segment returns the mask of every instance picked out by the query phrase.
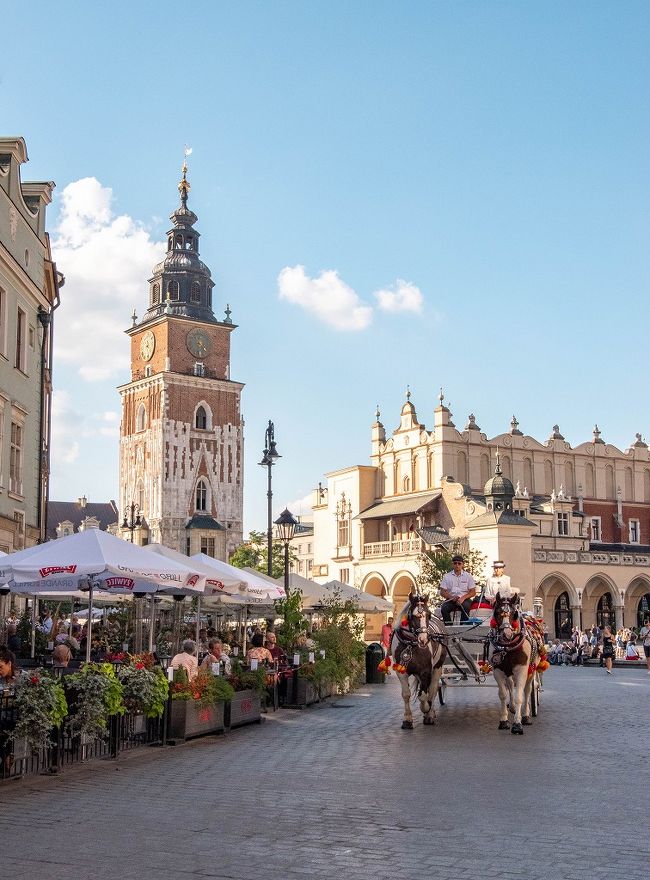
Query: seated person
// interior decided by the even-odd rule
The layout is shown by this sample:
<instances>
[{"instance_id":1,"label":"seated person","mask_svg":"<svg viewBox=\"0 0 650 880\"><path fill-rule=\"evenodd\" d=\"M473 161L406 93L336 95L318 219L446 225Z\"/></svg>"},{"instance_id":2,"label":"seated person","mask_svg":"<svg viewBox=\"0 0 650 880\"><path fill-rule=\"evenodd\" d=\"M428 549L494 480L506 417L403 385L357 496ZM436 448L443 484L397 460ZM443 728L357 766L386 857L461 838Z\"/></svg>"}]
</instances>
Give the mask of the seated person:
<instances>
[{"instance_id":1,"label":"seated person","mask_svg":"<svg viewBox=\"0 0 650 880\"><path fill-rule=\"evenodd\" d=\"M266 637L266 643L265 645L272 657L274 661L278 661L278 665L283 665L286 661L286 656L284 651L277 643L277 635L273 632L267 632Z\"/></svg>"},{"instance_id":2,"label":"seated person","mask_svg":"<svg viewBox=\"0 0 650 880\"><path fill-rule=\"evenodd\" d=\"M246 655L246 659L249 661L254 659L260 662L273 664L274 658L268 649L263 646L264 638L263 634L260 632L253 635L251 641L251 648L249 648Z\"/></svg>"},{"instance_id":3,"label":"seated person","mask_svg":"<svg viewBox=\"0 0 650 880\"><path fill-rule=\"evenodd\" d=\"M497 593L503 598L509 598L518 595L519 591L511 586L511 582L510 577L504 574L505 564L500 559L493 562L493 574L487 579L484 594L486 600L492 607L494 605Z\"/></svg>"},{"instance_id":4,"label":"seated person","mask_svg":"<svg viewBox=\"0 0 650 880\"><path fill-rule=\"evenodd\" d=\"M455 555L452 559L453 571L446 573L442 579L440 586L440 593L446 601L442 603L441 610L442 618L445 623L450 623L452 612L461 611L461 621L468 621L468 613L472 604L472 600L476 593L476 585L472 576L463 570L464 560L461 555Z\"/></svg>"},{"instance_id":5,"label":"seated person","mask_svg":"<svg viewBox=\"0 0 650 880\"><path fill-rule=\"evenodd\" d=\"M201 662L199 669L202 671L211 671L212 664L219 662L223 664L223 670L225 675L231 675L231 662L229 658L223 651L222 642L216 638L210 638L207 644L208 652Z\"/></svg>"},{"instance_id":6,"label":"seated person","mask_svg":"<svg viewBox=\"0 0 650 880\"><path fill-rule=\"evenodd\" d=\"M181 667L185 668L189 682L198 675L198 661L196 657L196 643L190 639L185 639L182 644L182 652L175 655L170 662L171 669L177 669Z\"/></svg>"},{"instance_id":7,"label":"seated person","mask_svg":"<svg viewBox=\"0 0 650 880\"><path fill-rule=\"evenodd\" d=\"M68 666L70 661L72 658L72 654L71 650L67 644L61 643L55 646L52 654L53 668L64 668Z\"/></svg>"}]
</instances>

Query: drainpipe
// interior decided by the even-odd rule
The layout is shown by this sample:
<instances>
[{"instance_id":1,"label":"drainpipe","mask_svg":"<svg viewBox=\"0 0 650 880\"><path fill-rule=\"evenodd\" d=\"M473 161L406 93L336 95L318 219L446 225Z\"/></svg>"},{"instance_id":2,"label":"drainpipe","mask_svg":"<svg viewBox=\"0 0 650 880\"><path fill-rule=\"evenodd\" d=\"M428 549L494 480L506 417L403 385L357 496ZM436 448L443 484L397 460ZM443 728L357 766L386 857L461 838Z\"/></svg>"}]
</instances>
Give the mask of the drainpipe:
<instances>
[{"instance_id":1,"label":"drainpipe","mask_svg":"<svg viewBox=\"0 0 650 880\"><path fill-rule=\"evenodd\" d=\"M41 350L40 403L39 457L38 474L39 500L37 514L37 524L39 531L39 543L43 543L46 539L47 529L47 506L49 499L49 470L51 438L51 387L49 397L50 405L47 409L47 419L45 415L45 369L49 369L50 381L51 386L53 362L53 314L60 304L59 290L64 282L63 276L56 272L57 268L53 267L55 280L55 296L49 312L40 307L37 316L43 330L43 337ZM46 358L46 344L49 338L49 350ZM47 437L47 458L45 454L45 441ZM47 473L44 472L47 464Z\"/></svg>"}]
</instances>

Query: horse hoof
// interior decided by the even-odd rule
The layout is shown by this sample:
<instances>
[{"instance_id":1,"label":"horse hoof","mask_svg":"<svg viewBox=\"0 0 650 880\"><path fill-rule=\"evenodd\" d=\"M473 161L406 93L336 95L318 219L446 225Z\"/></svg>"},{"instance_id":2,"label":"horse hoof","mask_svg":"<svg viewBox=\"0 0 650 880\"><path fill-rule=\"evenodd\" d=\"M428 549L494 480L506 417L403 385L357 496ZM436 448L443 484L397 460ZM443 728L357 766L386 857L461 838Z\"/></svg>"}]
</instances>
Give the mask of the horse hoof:
<instances>
[{"instance_id":1,"label":"horse hoof","mask_svg":"<svg viewBox=\"0 0 650 880\"><path fill-rule=\"evenodd\" d=\"M427 716L426 715L423 719L423 723L426 725L434 725L435 723L435 719Z\"/></svg>"},{"instance_id":2,"label":"horse hoof","mask_svg":"<svg viewBox=\"0 0 650 880\"><path fill-rule=\"evenodd\" d=\"M532 721L531 721L529 716L522 716L522 725L528 726L532 726Z\"/></svg>"},{"instance_id":3,"label":"horse hoof","mask_svg":"<svg viewBox=\"0 0 650 880\"><path fill-rule=\"evenodd\" d=\"M404 720L401 725L401 729L406 730L412 730L413 728L413 722L411 721Z\"/></svg>"},{"instance_id":4,"label":"horse hoof","mask_svg":"<svg viewBox=\"0 0 650 880\"><path fill-rule=\"evenodd\" d=\"M510 724L506 721L500 721L499 724L498 729L501 730L506 730L510 729Z\"/></svg>"},{"instance_id":5,"label":"horse hoof","mask_svg":"<svg viewBox=\"0 0 650 880\"><path fill-rule=\"evenodd\" d=\"M514 734L523 735L523 728L521 724L519 723L513 723L512 727L511 728L511 733Z\"/></svg>"}]
</instances>

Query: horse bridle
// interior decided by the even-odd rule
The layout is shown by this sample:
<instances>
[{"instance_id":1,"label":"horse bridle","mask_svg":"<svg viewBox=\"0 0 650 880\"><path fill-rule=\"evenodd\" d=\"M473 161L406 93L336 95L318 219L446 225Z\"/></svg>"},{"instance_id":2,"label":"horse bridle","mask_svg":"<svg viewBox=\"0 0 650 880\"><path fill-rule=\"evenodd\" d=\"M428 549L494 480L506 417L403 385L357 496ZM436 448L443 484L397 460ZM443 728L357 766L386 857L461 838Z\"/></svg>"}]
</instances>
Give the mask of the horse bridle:
<instances>
[{"instance_id":1,"label":"horse bridle","mask_svg":"<svg viewBox=\"0 0 650 880\"><path fill-rule=\"evenodd\" d=\"M513 650L521 645L526 636L525 627L522 625L519 604L511 605L506 602L501 604L495 610L493 619L495 623L492 630L490 637L494 647L504 651L508 651ZM497 612L504 613L500 623L496 623L496 616ZM509 630L513 633L510 638L502 638L505 634L505 630ZM515 620L510 619L513 612L515 612L516 616Z\"/></svg>"},{"instance_id":2,"label":"horse bridle","mask_svg":"<svg viewBox=\"0 0 650 880\"><path fill-rule=\"evenodd\" d=\"M429 614L427 604L423 599L418 599L417 603L410 608L408 617L411 631L418 637L418 642L421 642L420 635L427 634L427 644L431 637L429 631ZM414 617L418 619L419 625L417 629L413 624Z\"/></svg>"}]
</instances>

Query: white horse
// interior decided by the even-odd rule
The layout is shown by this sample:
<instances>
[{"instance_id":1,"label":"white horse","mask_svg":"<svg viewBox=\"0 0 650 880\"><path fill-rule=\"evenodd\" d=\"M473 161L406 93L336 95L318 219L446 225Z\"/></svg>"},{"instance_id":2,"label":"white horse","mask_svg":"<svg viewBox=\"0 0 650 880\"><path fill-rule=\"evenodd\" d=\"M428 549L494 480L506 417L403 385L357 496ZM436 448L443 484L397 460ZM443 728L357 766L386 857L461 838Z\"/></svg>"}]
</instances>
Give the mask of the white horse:
<instances>
[{"instance_id":1,"label":"white horse","mask_svg":"<svg viewBox=\"0 0 650 880\"><path fill-rule=\"evenodd\" d=\"M413 729L413 717L411 709L411 699L416 696L419 700L425 726L435 724L435 716L434 702L440 684L445 649L436 636L444 632L442 625L432 617L426 597L409 594L409 599L399 618L405 624L396 627L391 640L391 653L393 658L393 667L399 679L404 703L404 713L402 729ZM409 685L409 677L413 682Z\"/></svg>"}]
</instances>

